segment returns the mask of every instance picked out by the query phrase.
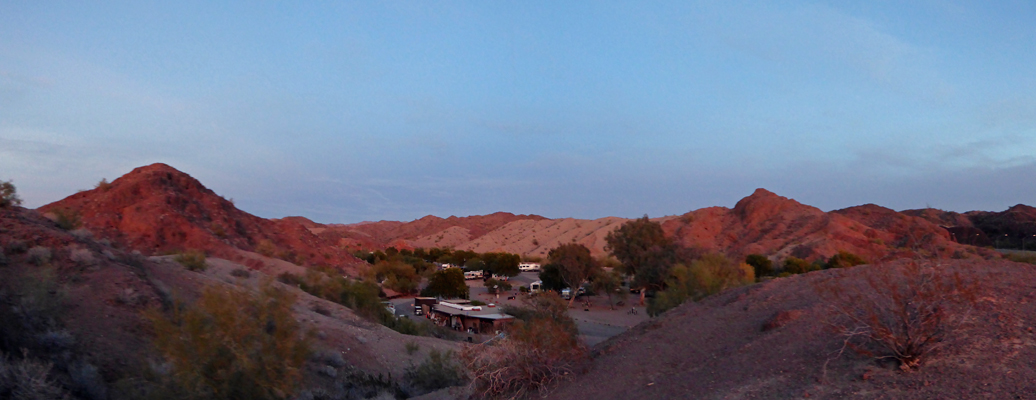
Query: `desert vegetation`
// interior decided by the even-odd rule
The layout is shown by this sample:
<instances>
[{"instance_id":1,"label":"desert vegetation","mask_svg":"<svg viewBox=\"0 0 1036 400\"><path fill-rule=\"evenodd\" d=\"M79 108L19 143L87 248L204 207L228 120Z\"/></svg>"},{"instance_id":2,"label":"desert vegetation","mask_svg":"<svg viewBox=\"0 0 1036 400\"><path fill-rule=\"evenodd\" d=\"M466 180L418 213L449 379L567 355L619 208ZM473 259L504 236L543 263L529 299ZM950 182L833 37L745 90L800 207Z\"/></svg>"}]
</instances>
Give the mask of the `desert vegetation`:
<instances>
[{"instance_id":1,"label":"desert vegetation","mask_svg":"<svg viewBox=\"0 0 1036 400\"><path fill-rule=\"evenodd\" d=\"M729 288L755 283L755 271L752 266L745 263L737 264L721 254L711 253L691 261L690 265L678 264L673 267L665 285L666 289L656 294L655 298L649 303L647 310L649 315L656 316L667 310L677 306L688 300L698 300L704 297Z\"/></svg>"},{"instance_id":2,"label":"desert vegetation","mask_svg":"<svg viewBox=\"0 0 1036 400\"><path fill-rule=\"evenodd\" d=\"M525 307L508 307L504 310L518 319L508 330L508 335L485 343L466 347L461 355L472 379L471 386L476 395L489 398L505 397L520 398L531 395L545 395L547 391L578 370L579 365L587 358L588 352L578 341L575 323L567 313L567 304L555 294L547 294L533 298Z\"/></svg>"},{"instance_id":3,"label":"desert vegetation","mask_svg":"<svg viewBox=\"0 0 1036 400\"><path fill-rule=\"evenodd\" d=\"M977 284L958 272L943 272L937 263L927 260L913 260L899 265L873 265L862 280L846 278L841 274L816 285L816 289L830 305L832 314L829 324L844 340L843 349L850 348L861 354L880 359L894 359L904 371L918 368L929 356L938 351L964 322L976 302Z\"/></svg>"},{"instance_id":4,"label":"desert vegetation","mask_svg":"<svg viewBox=\"0 0 1036 400\"><path fill-rule=\"evenodd\" d=\"M10 181L0 181L0 208L5 208L13 206L21 206L22 201L18 195L15 185Z\"/></svg>"},{"instance_id":5,"label":"desert vegetation","mask_svg":"<svg viewBox=\"0 0 1036 400\"><path fill-rule=\"evenodd\" d=\"M203 271L207 269L206 257L205 253L199 250L191 250L177 254L173 260L180 264L189 271Z\"/></svg>"},{"instance_id":6,"label":"desert vegetation","mask_svg":"<svg viewBox=\"0 0 1036 400\"><path fill-rule=\"evenodd\" d=\"M295 296L266 282L255 293L212 287L205 290L199 300L193 305L178 304L168 314L155 309L148 313L155 335L154 343L171 367L160 382L162 389L186 398L225 399L283 399L292 395L301 375L300 369L309 354L309 341L291 312Z\"/></svg>"}]
</instances>

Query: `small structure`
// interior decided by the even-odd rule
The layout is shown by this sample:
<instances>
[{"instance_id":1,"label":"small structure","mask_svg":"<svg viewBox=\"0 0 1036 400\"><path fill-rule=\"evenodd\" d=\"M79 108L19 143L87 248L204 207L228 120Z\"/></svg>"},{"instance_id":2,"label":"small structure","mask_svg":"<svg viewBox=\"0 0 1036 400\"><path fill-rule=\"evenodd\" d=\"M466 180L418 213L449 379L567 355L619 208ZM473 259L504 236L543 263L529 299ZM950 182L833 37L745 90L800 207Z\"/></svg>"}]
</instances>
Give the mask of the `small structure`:
<instances>
[{"instance_id":1,"label":"small structure","mask_svg":"<svg viewBox=\"0 0 1036 400\"><path fill-rule=\"evenodd\" d=\"M542 291L542 282L543 281L540 280L533 282L529 285L529 291L534 294Z\"/></svg>"},{"instance_id":2,"label":"small structure","mask_svg":"<svg viewBox=\"0 0 1036 400\"><path fill-rule=\"evenodd\" d=\"M433 297L416 297L413 304L414 306L414 311L415 315L429 315L432 306L438 303L437 299Z\"/></svg>"},{"instance_id":3,"label":"small structure","mask_svg":"<svg viewBox=\"0 0 1036 400\"><path fill-rule=\"evenodd\" d=\"M498 308L493 308L481 306L472 306L470 300L444 300L433 306L429 317L440 326L446 326L457 330L475 334L488 334L503 331L506 326L513 322L514 317L500 312Z\"/></svg>"}]
</instances>

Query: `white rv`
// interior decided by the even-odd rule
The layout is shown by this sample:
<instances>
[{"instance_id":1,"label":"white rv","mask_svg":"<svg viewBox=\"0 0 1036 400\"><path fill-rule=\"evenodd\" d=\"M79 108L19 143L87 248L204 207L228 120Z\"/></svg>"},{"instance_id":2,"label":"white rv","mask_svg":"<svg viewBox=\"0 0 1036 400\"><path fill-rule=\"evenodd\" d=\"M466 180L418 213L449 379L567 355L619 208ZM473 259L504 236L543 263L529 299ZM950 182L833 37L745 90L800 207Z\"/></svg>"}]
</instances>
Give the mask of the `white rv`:
<instances>
[{"instance_id":1,"label":"white rv","mask_svg":"<svg viewBox=\"0 0 1036 400\"><path fill-rule=\"evenodd\" d=\"M483 273L482 269L477 271L469 271L464 273L465 280L479 279L483 277Z\"/></svg>"},{"instance_id":2,"label":"white rv","mask_svg":"<svg viewBox=\"0 0 1036 400\"><path fill-rule=\"evenodd\" d=\"M541 265L538 263L527 262L519 263L519 270L522 272L537 272L541 270Z\"/></svg>"}]
</instances>

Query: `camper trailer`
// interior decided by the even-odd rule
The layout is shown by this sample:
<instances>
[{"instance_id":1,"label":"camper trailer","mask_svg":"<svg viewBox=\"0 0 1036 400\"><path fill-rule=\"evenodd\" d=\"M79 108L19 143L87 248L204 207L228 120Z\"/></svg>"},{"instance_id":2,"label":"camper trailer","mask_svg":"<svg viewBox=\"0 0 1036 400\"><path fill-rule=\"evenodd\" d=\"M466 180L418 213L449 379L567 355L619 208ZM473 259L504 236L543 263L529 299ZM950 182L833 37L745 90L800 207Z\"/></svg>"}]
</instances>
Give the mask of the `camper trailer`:
<instances>
[{"instance_id":1,"label":"camper trailer","mask_svg":"<svg viewBox=\"0 0 1036 400\"><path fill-rule=\"evenodd\" d=\"M469 271L464 273L464 276L465 280L481 279L483 277L483 273L482 269L477 271Z\"/></svg>"},{"instance_id":2,"label":"camper trailer","mask_svg":"<svg viewBox=\"0 0 1036 400\"><path fill-rule=\"evenodd\" d=\"M519 264L519 270L522 272L537 272L541 270L541 267L539 263L524 262Z\"/></svg>"},{"instance_id":3,"label":"camper trailer","mask_svg":"<svg viewBox=\"0 0 1036 400\"><path fill-rule=\"evenodd\" d=\"M542 281L534 281L536 282L532 282L529 286L530 293L534 294L542 291Z\"/></svg>"}]
</instances>

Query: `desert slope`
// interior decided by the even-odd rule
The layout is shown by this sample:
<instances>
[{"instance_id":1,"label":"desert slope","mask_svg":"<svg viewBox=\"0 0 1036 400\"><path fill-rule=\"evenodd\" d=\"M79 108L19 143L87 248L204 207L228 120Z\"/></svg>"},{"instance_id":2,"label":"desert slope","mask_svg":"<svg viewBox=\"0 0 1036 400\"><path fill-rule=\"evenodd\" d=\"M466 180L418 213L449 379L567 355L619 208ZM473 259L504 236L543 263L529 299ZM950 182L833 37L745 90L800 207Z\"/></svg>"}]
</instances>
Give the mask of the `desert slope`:
<instances>
[{"instance_id":1,"label":"desert slope","mask_svg":"<svg viewBox=\"0 0 1036 400\"><path fill-rule=\"evenodd\" d=\"M1036 336L1031 329L1036 322L1036 270L1030 265L1004 261L958 260L938 262L935 267L945 271L958 271L980 282L980 295L964 325L952 335L950 343L915 372L903 373L892 363L880 363L849 350L836 358L842 340L822 323L831 314L813 288L842 274L858 286L872 268L900 268L902 264L877 266L865 265L843 270L827 270L773 280L721 293L696 303L685 304L595 347L597 354L590 369L551 394L549 398L648 399L675 398L727 399L818 398L887 398L908 399L955 398L1030 398L1036 391ZM764 331L764 326L779 314L792 312L783 326Z\"/></svg>"}]
</instances>

